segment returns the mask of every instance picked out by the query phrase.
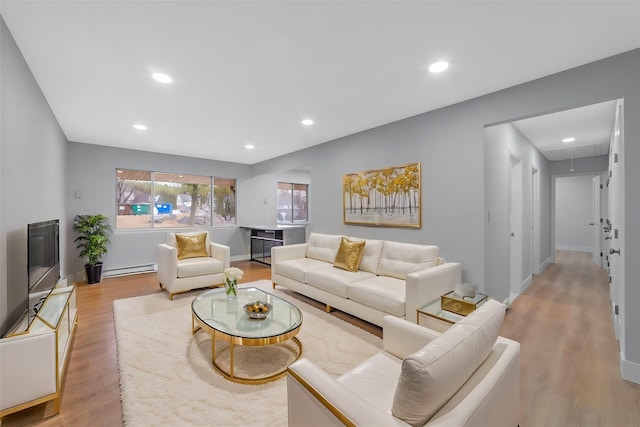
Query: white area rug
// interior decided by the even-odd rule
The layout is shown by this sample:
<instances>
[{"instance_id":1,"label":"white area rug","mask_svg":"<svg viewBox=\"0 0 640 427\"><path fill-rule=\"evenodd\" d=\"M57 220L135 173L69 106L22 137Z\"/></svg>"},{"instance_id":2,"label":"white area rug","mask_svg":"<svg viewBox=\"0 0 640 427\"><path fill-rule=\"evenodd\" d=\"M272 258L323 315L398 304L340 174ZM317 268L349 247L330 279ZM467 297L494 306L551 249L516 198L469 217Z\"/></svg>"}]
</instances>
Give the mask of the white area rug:
<instances>
[{"instance_id":1,"label":"white area rug","mask_svg":"<svg viewBox=\"0 0 640 427\"><path fill-rule=\"evenodd\" d=\"M155 425L178 426L287 426L287 414L286 377L263 385L243 385L226 381L211 365L211 337L204 330L191 335L191 303L196 293L177 295L170 302L165 293L150 295L114 301L114 316L124 422L126 426L150 426ZM294 303L303 313L303 324L298 336L303 345L303 355L334 376L340 375L379 351L382 345L380 338L271 288L271 281L264 280L241 285L258 287ZM217 353L224 344L218 340ZM236 347L236 361L239 356L240 347Z\"/></svg>"}]
</instances>

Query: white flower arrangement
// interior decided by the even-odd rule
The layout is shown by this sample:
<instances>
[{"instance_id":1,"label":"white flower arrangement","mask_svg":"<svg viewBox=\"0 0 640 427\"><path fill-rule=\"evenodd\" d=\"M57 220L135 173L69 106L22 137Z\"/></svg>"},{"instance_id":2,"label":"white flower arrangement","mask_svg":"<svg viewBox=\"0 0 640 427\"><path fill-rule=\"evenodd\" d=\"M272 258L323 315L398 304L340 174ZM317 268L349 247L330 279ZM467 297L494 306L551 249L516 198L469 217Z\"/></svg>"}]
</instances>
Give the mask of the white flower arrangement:
<instances>
[{"instance_id":1,"label":"white flower arrangement","mask_svg":"<svg viewBox=\"0 0 640 427\"><path fill-rule=\"evenodd\" d=\"M236 281L242 278L244 272L240 269L235 267L229 267L224 270L224 276L226 281Z\"/></svg>"}]
</instances>

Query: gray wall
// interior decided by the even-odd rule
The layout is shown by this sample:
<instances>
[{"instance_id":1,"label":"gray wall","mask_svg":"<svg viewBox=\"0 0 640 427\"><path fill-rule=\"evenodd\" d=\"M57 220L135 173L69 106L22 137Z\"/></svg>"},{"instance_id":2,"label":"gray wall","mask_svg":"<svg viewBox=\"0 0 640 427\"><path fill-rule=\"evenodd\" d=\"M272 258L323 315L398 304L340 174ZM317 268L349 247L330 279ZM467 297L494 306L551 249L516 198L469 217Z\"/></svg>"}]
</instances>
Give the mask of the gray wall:
<instances>
[{"instance_id":1,"label":"gray wall","mask_svg":"<svg viewBox=\"0 0 640 427\"><path fill-rule=\"evenodd\" d=\"M555 243L556 249L571 250L587 252L593 252L593 229L589 224L593 219L592 209L593 201L593 175L579 175L581 176L560 177L556 179L555 195L556 207L555 213L556 229L556 236Z\"/></svg>"},{"instance_id":2,"label":"gray wall","mask_svg":"<svg viewBox=\"0 0 640 427\"><path fill-rule=\"evenodd\" d=\"M0 206L0 336L10 327L16 310L22 311L20 304L27 295L27 267L26 224L51 219L61 219L61 248L67 247L64 190L67 165L66 154L66 139L5 24L4 20L0 17L0 81L1 99L0 130L0 198L2 202ZM64 275L65 253L61 250L62 275Z\"/></svg>"},{"instance_id":3,"label":"gray wall","mask_svg":"<svg viewBox=\"0 0 640 427\"><path fill-rule=\"evenodd\" d=\"M66 222L70 224L76 214L91 214L102 213L109 217L115 229L116 169L120 168L203 175L227 178L237 178L238 212L246 205L250 192L246 190L245 181L250 178L250 166L241 164L169 155L93 145L73 142L68 143L68 171L65 197L67 208ZM156 245L166 240L167 229L160 229L150 230L117 230L111 238L110 251L103 259L105 271L156 263ZM236 226L227 227L201 227L211 230L213 241L231 246L231 257L248 254L247 245ZM83 272L83 264L74 245L67 245L68 271L77 274ZM73 242L73 231L68 227L68 241ZM82 199L75 198L76 192L82 192Z\"/></svg>"},{"instance_id":4,"label":"gray wall","mask_svg":"<svg viewBox=\"0 0 640 427\"><path fill-rule=\"evenodd\" d=\"M67 272L81 268L70 238L69 224L75 214L101 212L111 216L115 214L115 169L119 167L238 177L239 224L244 221L243 212L261 212L261 218L247 216L246 221L268 221L263 199L270 196L245 198L244 191L258 185L253 177L270 175L292 170L308 171L310 175L310 230L315 231L440 245L443 257L463 262L465 279L483 286L487 291L501 293L500 283L486 282L487 272L505 278L509 268L504 258L485 251L485 208L486 172L505 167L498 157L484 157L484 126L620 98L625 102L626 247L626 312L622 314L627 325L640 324L640 287L636 282L640 274L640 265L631 261L640 257L640 199L634 196L634 183L640 182L640 168L633 167L640 159L640 50L632 51L481 97L373 129L251 166L92 146L78 143L69 144L66 165L64 139L34 82L23 74L28 70L14 44L5 41L9 32L2 26L2 80L2 215L3 263L12 270L3 275L2 292L7 295L7 280L24 280L24 269L15 258L20 250L13 247L12 233L23 234L26 221L62 217L62 242L67 248ZM416 162L422 162L422 229L407 229L348 226L342 223L342 175L348 173ZM162 239L161 233L131 232L114 235L112 250L105 262L106 268L139 264L154 258L154 244ZM626 327L626 351L622 358L640 364L640 334ZM228 235L216 229L214 240L232 244L234 253L240 253L245 243L237 229L233 228ZM8 106L33 103L14 117L4 117ZM29 192L11 186L18 176L21 184L26 182ZM45 209L31 208L34 199ZM84 195L81 200L73 196L79 189ZM68 170L66 188L61 176ZM6 143L5 134L16 142Z\"/></svg>"},{"instance_id":5,"label":"gray wall","mask_svg":"<svg viewBox=\"0 0 640 427\"><path fill-rule=\"evenodd\" d=\"M519 283L528 282L533 275L532 256L532 236L531 231L533 223L532 212L533 197L532 192L532 170L536 170L540 180L540 197L539 201L540 217L540 251L537 257L543 265L551 258L551 190L549 168L549 162L512 123L486 127L484 134L484 154L485 170L484 179L485 211L484 238L485 266L501 266L497 268L485 268L484 287L486 293L501 301L505 301L510 294L509 256L510 246L510 181L511 155L522 161L522 190L523 208L522 229L518 232L522 237L522 275Z\"/></svg>"},{"instance_id":6,"label":"gray wall","mask_svg":"<svg viewBox=\"0 0 640 427\"><path fill-rule=\"evenodd\" d=\"M636 282L640 274L640 265L630 261L640 258L640 198L635 196L633 183L640 182L640 168L634 166L640 159L640 53L638 49L438 110L387 125L254 165L255 173L307 167L312 177L313 195L310 230L360 236L439 244L446 259L463 261L465 280L483 284L487 290L493 290L496 283L484 281L488 274L498 278L508 277L508 264L504 258L485 251L485 173L504 166L500 158L489 158L484 163L483 130L486 125L509 122L523 118L623 98L625 103L625 156L627 243L625 250L629 260L626 265L627 285L625 289L628 310L623 315L628 325L640 324L640 294L640 287ZM422 161L423 179L423 227L419 230L346 226L341 221L341 177L346 173L408 163ZM626 359L640 363L640 335L628 328Z\"/></svg>"}]
</instances>

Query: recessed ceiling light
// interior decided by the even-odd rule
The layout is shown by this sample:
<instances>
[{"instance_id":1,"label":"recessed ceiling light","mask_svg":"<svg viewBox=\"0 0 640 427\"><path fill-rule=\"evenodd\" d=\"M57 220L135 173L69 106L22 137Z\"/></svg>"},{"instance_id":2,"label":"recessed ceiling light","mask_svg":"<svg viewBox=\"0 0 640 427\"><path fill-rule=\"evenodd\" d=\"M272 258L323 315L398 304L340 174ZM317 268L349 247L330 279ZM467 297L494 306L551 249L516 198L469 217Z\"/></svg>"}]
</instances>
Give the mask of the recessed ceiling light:
<instances>
[{"instance_id":1,"label":"recessed ceiling light","mask_svg":"<svg viewBox=\"0 0 640 427\"><path fill-rule=\"evenodd\" d=\"M576 141L575 140L575 138L573 137L569 137L562 139L563 144L564 143L568 143Z\"/></svg>"},{"instance_id":2,"label":"recessed ceiling light","mask_svg":"<svg viewBox=\"0 0 640 427\"><path fill-rule=\"evenodd\" d=\"M245 147L246 149L251 150L255 148L256 147L252 144L246 144Z\"/></svg>"},{"instance_id":3,"label":"recessed ceiling light","mask_svg":"<svg viewBox=\"0 0 640 427\"><path fill-rule=\"evenodd\" d=\"M314 124L314 121L310 119L305 119L301 121L302 124L306 126L310 126Z\"/></svg>"},{"instance_id":4,"label":"recessed ceiling light","mask_svg":"<svg viewBox=\"0 0 640 427\"><path fill-rule=\"evenodd\" d=\"M439 61L431 64L428 69L432 73L439 73L444 71L448 68L449 64L448 62L444 61Z\"/></svg>"},{"instance_id":5,"label":"recessed ceiling light","mask_svg":"<svg viewBox=\"0 0 640 427\"><path fill-rule=\"evenodd\" d=\"M148 129L147 126L140 124L134 124L133 127L138 130L146 130Z\"/></svg>"},{"instance_id":6,"label":"recessed ceiling light","mask_svg":"<svg viewBox=\"0 0 640 427\"><path fill-rule=\"evenodd\" d=\"M152 78L158 82L167 84L172 82L172 78L169 76L165 74L161 73L154 73L153 75L152 73Z\"/></svg>"}]
</instances>

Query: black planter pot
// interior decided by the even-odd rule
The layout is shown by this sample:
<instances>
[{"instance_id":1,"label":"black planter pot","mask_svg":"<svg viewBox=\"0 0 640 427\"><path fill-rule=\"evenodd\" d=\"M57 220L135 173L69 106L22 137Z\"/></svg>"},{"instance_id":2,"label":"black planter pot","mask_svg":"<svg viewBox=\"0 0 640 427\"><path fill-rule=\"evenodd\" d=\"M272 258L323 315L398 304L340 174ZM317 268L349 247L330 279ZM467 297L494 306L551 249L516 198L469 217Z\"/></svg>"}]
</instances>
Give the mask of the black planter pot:
<instances>
[{"instance_id":1,"label":"black planter pot","mask_svg":"<svg viewBox=\"0 0 640 427\"><path fill-rule=\"evenodd\" d=\"M99 263L95 265L85 265L86 276L87 278L87 283L90 284L100 283L101 279L102 271L102 267L103 263Z\"/></svg>"}]
</instances>

